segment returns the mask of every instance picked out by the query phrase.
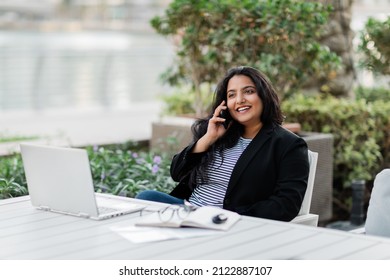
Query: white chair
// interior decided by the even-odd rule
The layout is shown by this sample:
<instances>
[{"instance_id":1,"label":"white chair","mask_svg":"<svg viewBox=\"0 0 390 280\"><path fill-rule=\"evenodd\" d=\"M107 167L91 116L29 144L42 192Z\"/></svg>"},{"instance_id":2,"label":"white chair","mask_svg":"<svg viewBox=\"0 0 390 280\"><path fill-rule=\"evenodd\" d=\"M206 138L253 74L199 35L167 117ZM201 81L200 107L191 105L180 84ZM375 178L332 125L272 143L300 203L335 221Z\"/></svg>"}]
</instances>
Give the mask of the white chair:
<instances>
[{"instance_id":1,"label":"white chair","mask_svg":"<svg viewBox=\"0 0 390 280\"><path fill-rule=\"evenodd\" d=\"M365 226L349 231L355 233L373 235L381 236L386 237L390 237L390 218L389 214L390 210L390 169L388 168L378 173L374 179L374 183L369 202L366 219Z\"/></svg>"},{"instance_id":2,"label":"white chair","mask_svg":"<svg viewBox=\"0 0 390 280\"><path fill-rule=\"evenodd\" d=\"M313 191L318 158L318 153L308 150L309 162L309 172L307 188L305 194L300 210L297 216L290 222L294 223L308 225L313 226L317 226L319 217L317 214L310 214L310 209Z\"/></svg>"}]
</instances>

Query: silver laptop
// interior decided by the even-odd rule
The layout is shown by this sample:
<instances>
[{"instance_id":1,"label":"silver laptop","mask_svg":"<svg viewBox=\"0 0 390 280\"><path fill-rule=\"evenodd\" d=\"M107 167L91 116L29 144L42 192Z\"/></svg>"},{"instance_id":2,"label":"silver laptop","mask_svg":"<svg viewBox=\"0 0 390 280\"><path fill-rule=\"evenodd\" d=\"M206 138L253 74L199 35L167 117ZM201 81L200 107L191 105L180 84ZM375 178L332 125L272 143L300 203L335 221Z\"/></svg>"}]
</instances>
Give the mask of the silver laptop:
<instances>
[{"instance_id":1,"label":"silver laptop","mask_svg":"<svg viewBox=\"0 0 390 280\"><path fill-rule=\"evenodd\" d=\"M20 144L23 163L27 181L27 185L32 205L40 209L66 214L99 220L139 211L146 205L138 204L123 197L111 195L95 193L93 183L87 151L83 149L67 148L28 144Z\"/></svg>"}]
</instances>

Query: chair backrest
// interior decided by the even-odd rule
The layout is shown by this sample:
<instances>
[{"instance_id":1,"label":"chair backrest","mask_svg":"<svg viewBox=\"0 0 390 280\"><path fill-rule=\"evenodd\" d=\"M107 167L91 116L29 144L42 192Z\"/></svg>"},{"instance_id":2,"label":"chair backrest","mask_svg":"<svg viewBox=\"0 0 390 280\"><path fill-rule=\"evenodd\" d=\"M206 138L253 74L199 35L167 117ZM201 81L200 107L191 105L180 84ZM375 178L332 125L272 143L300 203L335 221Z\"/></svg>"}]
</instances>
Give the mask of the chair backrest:
<instances>
[{"instance_id":1,"label":"chair backrest","mask_svg":"<svg viewBox=\"0 0 390 280\"><path fill-rule=\"evenodd\" d=\"M308 180L307 188L305 194L304 199L302 203L300 211L298 215L302 215L309 214L310 210L311 203L313 191L315 176L317 165L318 158L318 154L319 153L308 150L309 163L309 167L310 165Z\"/></svg>"},{"instance_id":2,"label":"chair backrest","mask_svg":"<svg viewBox=\"0 0 390 280\"><path fill-rule=\"evenodd\" d=\"M390 206L390 168L386 168L377 174L374 181L370 199L367 211L367 215L365 225L365 230L366 234L371 235L375 235L379 236L390 237L390 218L389 214Z\"/></svg>"}]
</instances>

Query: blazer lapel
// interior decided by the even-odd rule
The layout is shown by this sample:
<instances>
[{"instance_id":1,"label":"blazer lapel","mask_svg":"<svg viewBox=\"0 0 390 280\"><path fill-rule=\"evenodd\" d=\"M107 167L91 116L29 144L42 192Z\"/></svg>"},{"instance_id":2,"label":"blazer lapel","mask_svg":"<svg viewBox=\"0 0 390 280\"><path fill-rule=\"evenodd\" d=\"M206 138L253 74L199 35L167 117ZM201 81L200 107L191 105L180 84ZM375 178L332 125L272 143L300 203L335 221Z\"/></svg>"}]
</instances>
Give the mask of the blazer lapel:
<instances>
[{"instance_id":1,"label":"blazer lapel","mask_svg":"<svg viewBox=\"0 0 390 280\"><path fill-rule=\"evenodd\" d=\"M263 126L259 132L251 142L239 158L232 172L229 183L226 193L227 196L237 183L239 178L246 167L252 159L263 146L271 137L274 127L271 123L270 125Z\"/></svg>"}]
</instances>

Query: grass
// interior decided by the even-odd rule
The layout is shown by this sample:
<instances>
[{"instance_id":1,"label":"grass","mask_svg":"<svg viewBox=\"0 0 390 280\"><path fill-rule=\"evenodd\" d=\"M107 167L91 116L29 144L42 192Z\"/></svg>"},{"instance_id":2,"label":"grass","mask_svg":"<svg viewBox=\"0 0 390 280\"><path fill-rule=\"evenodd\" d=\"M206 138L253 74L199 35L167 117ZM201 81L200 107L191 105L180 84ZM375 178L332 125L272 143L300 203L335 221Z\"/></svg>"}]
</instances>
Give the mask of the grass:
<instances>
[{"instance_id":1,"label":"grass","mask_svg":"<svg viewBox=\"0 0 390 280\"><path fill-rule=\"evenodd\" d=\"M0 135L0 143L18 142L30 140L35 140L40 138L37 136L12 136Z\"/></svg>"}]
</instances>

